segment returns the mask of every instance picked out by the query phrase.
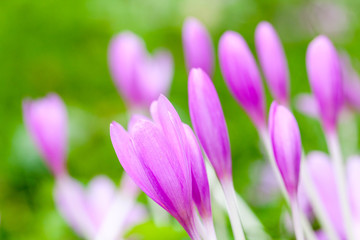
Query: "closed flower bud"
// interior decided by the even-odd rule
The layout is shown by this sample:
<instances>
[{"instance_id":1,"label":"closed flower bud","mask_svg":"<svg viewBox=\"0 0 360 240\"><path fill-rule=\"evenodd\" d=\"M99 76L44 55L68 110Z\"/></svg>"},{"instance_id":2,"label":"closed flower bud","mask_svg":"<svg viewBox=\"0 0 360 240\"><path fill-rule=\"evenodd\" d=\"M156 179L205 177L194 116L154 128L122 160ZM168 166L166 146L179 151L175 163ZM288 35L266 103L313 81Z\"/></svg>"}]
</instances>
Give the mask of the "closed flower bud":
<instances>
[{"instance_id":1,"label":"closed flower bud","mask_svg":"<svg viewBox=\"0 0 360 240\"><path fill-rule=\"evenodd\" d=\"M189 71L193 68L201 68L210 76L212 75L214 66L214 50L212 41L207 29L203 26L201 22L194 18L187 18L183 26L182 34L183 44L187 68Z\"/></svg>"},{"instance_id":2,"label":"closed flower bud","mask_svg":"<svg viewBox=\"0 0 360 240\"><path fill-rule=\"evenodd\" d=\"M262 69L272 94L276 101L283 104L288 105L289 101L289 76L287 62L282 45L278 36L275 30L271 24L267 22L261 22L256 29L255 36L255 40L257 52Z\"/></svg>"}]
</instances>

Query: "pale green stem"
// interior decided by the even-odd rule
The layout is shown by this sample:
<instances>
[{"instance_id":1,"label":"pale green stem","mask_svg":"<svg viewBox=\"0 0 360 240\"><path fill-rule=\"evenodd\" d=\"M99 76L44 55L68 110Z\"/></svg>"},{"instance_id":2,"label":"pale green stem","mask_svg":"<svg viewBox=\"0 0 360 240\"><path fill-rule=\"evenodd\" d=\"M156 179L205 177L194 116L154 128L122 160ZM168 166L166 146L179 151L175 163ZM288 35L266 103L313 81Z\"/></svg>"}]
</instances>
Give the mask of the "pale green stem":
<instances>
[{"instance_id":1,"label":"pale green stem","mask_svg":"<svg viewBox=\"0 0 360 240\"><path fill-rule=\"evenodd\" d=\"M294 229L296 238L298 240L304 240L304 237L301 225L301 221L300 210L298 204L297 197L295 196L291 201L292 216Z\"/></svg>"},{"instance_id":2,"label":"pale green stem","mask_svg":"<svg viewBox=\"0 0 360 240\"><path fill-rule=\"evenodd\" d=\"M210 217L212 216L208 217L204 219L203 220L204 226L206 233L206 235L207 237L203 239L210 240L217 240L216 234L212 217Z\"/></svg>"},{"instance_id":3,"label":"pale green stem","mask_svg":"<svg viewBox=\"0 0 360 240\"><path fill-rule=\"evenodd\" d=\"M337 186L341 209L347 237L348 240L354 240L352 226L352 220L350 208L350 203L348 198L348 194L346 182L344 163L342 157L340 146L338 141L338 137L336 133L329 133L331 134L326 134L326 138L330 154L333 161Z\"/></svg>"}]
</instances>

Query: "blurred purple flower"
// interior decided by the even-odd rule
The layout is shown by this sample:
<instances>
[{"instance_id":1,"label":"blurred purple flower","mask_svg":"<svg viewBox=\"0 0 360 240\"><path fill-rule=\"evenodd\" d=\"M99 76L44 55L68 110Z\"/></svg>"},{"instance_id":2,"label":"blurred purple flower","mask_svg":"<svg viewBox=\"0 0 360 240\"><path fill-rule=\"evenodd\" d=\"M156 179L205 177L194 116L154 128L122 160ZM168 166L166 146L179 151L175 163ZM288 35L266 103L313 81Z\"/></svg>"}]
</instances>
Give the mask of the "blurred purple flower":
<instances>
[{"instance_id":1,"label":"blurred purple flower","mask_svg":"<svg viewBox=\"0 0 360 240\"><path fill-rule=\"evenodd\" d=\"M169 51L165 50L158 50L151 57L147 51L144 42L138 36L131 32L123 32L114 37L111 42L109 48L109 59L110 71L113 79L118 90L130 107L139 107L146 108L161 94L167 94L170 87L173 75L173 60Z\"/></svg>"},{"instance_id":2,"label":"blurred purple flower","mask_svg":"<svg viewBox=\"0 0 360 240\"><path fill-rule=\"evenodd\" d=\"M310 94L299 94L298 96L297 94L295 101L297 110L306 115L315 118L319 118L319 109L316 99Z\"/></svg>"},{"instance_id":3,"label":"blurred purple flower","mask_svg":"<svg viewBox=\"0 0 360 240\"><path fill-rule=\"evenodd\" d=\"M269 130L275 159L283 180L290 199L294 199L296 197L298 189L300 167L301 155L301 141L300 134L297 122L293 115L286 107L279 105L275 102L273 102L270 109L269 118Z\"/></svg>"},{"instance_id":4,"label":"blurred purple flower","mask_svg":"<svg viewBox=\"0 0 360 240\"><path fill-rule=\"evenodd\" d=\"M66 172L65 161L67 157L67 150L68 138L67 140L68 122L66 108L64 103L58 95L54 94L49 94L45 97L37 100L24 99L23 104L23 115L26 127L34 142L53 174L57 177L61 176Z\"/></svg>"},{"instance_id":5,"label":"blurred purple flower","mask_svg":"<svg viewBox=\"0 0 360 240\"><path fill-rule=\"evenodd\" d=\"M87 189L84 188L82 184L73 179L66 174L57 180L54 195L57 207L64 218L79 236L89 239L94 239L103 225L107 216L111 211L114 204L123 208L118 213L117 217L113 221L117 222L123 219L127 220L120 222L121 226L112 230L118 233L129 229L133 226L139 223L145 219L146 215L145 209L140 204L135 204L136 194L129 193L127 188L122 187L118 193L115 186L106 176L99 176L94 178L89 184ZM133 204L131 208L127 210L125 202L129 199ZM117 198L117 194L121 194L121 198Z\"/></svg>"},{"instance_id":6,"label":"blurred purple flower","mask_svg":"<svg viewBox=\"0 0 360 240\"><path fill-rule=\"evenodd\" d=\"M143 117L134 117L129 125L129 130L127 133L122 126L115 122L110 125L110 134L113 145L120 162L124 169L139 187L153 200L172 215L183 227L192 239L199 239L198 231L195 226L194 215L196 212L193 207L192 190L191 167L189 156L189 146L185 144L186 134L181 121L176 111L171 104L165 97L161 95L151 108L155 123Z\"/></svg>"},{"instance_id":7,"label":"blurred purple flower","mask_svg":"<svg viewBox=\"0 0 360 240\"><path fill-rule=\"evenodd\" d=\"M289 104L289 77L287 61L285 55L281 42L275 30L271 24L267 22L262 22L257 25L255 35L255 39L256 47L259 59L261 65L266 79L272 94L276 101L282 104L287 105Z\"/></svg>"},{"instance_id":8,"label":"blurred purple flower","mask_svg":"<svg viewBox=\"0 0 360 240\"><path fill-rule=\"evenodd\" d=\"M307 68L310 84L318 105L319 114L325 130L329 132L335 131L339 113L343 103L343 93L342 72L339 58L335 48L329 39L324 36L319 36L310 43L307 51L306 60Z\"/></svg>"},{"instance_id":9,"label":"blurred purple flower","mask_svg":"<svg viewBox=\"0 0 360 240\"><path fill-rule=\"evenodd\" d=\"M214 49L212 41L210 36L207 30L200 21L194 18L190 17L186 19L186 20L183 26L182 35L184 52L188 71L189 71L193 68L202 68L210 77L213 73L214 63Z\"/></svg>"},{"instance_id":10,"label":"blurred purple flower","mask_svg":"<svg viewBox=\"0 0 360 240\"><path fill-rule=\"evenodd\" d=\"M227 127L221 105L215 88L211 80L203 70L199 69L192 69L189 76L188 88L189 100L189 107L192 124L201 144L217 175L220 181L227 180L232 178L232 167L230 145Z\"/></svg>"},{"instance_id":11,"label":"blurred purple flower","mask_svg":"<svg viewBox=\"0 0 360 240\"><path fill-rule=\"evenodd\" d=\"M219 45L219 55L221 70L228 87L237 101L244 109L258 128L263 128L266 124L265 103L265 99L261 77L254 58L247 45L247 44L241 35L235 32L227 31L221 37Z\"/></svg>"},{"instance_id":12,"label":"blurred purple flower","mask_svg":"<svg viewBox=\"0 0 360 240\"><path fill-rule=\"evenodd\" d=\"M360 111L360 78L358 74L354 69L350 61L350 57L345 54L342 54L341 59L343 77L344 81L343 82L344 86L343 86L345 102L351 108L357 111Z\"/></svg>"}]
</instances>

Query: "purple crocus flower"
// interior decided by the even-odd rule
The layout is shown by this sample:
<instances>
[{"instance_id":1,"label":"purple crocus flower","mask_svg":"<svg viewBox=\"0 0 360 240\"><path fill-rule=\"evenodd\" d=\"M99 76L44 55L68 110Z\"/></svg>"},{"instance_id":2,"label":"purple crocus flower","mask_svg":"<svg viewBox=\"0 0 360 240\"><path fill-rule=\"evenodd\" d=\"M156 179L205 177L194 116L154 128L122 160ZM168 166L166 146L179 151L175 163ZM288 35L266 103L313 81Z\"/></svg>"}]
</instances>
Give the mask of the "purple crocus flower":
<instances>
[{"instance_id":1,"label":"purple crocus flower","mask_svg":"<svg viewBox=\"0 0 360 240\"><path fill-rule=\"evenodd\" d=\"M310 43L307 51L306 60L307 69L310 83L313 93L317 101L320 117L325 130L328 132L332 132L336 130L336 127L339 113L343 103L343 93L342 72L339 58L335 48L329 39L324 36L319 36Z\"/></svg>"},{"instance_id":2,"label":"purple crocus flower","mask_svg":"<svg viewBox=\"0 0 360 240\"><path fill-rule=\"evenodd\" d=\"M265 99L261 77L254 58L244 39L240 34L231 31L227 31L221 37L219 45L219 55L221 70L228 87L235 98L244 109L258 128L263 128L266 124L265 103Z\"/></svg>"},{"instance_id":3,"label":"purple crocus flower","mask_svg":"<svg viewBox=\"0 0 360 240\"><path fill-rule=\"evenodd\" d=\"M36 100L31 100L27 99L23 101L23 114L26 127L36 146L52 172L57 178L66 172L65 162L67 153L67 145L68 141L67 136L67 132L68 122L66 108L61 98L55 94L50 94L43 98Z\"/></svg>"},{"instance_id":4,"label":"purple crocus flower","mask_svg":"<svg viewBox=\"0 0 360 240\"><path fill-rule=\"evenodd\" d=\"M212 41L207 29L203 26L201 22L194 18L190 17L186 19L186 20L183 26L182 34L183 44L187 68L189 71L193 68L202 68L210 77L213 73L214 63L214 49Z\"/></svg>"},{"instance_id":5,"label":"purple crocus flower","mask_svg":"<svg viewBox=\"0 0 360 240\"><path fill-rule=\"evenodd\" d=\"M208 220L212 221L212 216L210 194L209 185L206 170L202 153L197 141L197 139L192 130L188 125L184 124L184 128L186 136L186 142L189 146L189 154L188 158L191 159L192 186L192 193L193 199L196 205L200 215L204 220Z\"/></svg>"},{"instance_id":6,"label":"purple crocus flower","mask_svg":"<svg viewBox=\"0 0 360 240\"><path fill-rule=\"evenodd\" d=\"M143 40L131 32L123 32L113 38L110 44L109 51L109 59L110 71L113 79L118 90L130 107L139 107L146 108L161 94L167 94L173 77L173 60L170 52L163 50L156 51L153 56L150 56L146 50Z\"/></svg>"},{"instance_id":7,"label":"purple crocus flower","mask_svg":"<svg viewBox=\"0 0 360 240\"><path fill-rule=\"evenodd\" d=\"M172 215L183 227L192 239L199 239L198 231L195 226L194 217L195 212L193 207L192 192L191 169L191 164L187 154L188 148L184 141L186 138L185 132L180 118L171 104L164 96L160 96L153 110L153 115L155 115L155 123L143 117L137 117L131 121L130 128L127 133L122 126L115 122L110 125L110 134L113 145L120 162L124 169L139 187L153 200Z\"/></svg>"},{"instance_id":8,"label":"purple crocus flower","mask_svg":"<svg viewBox=\"0 0 360 240\"><path fill-rule=\"evenodd\" d=\"M95 239L98 233L103 226L107 217L114 209L114 205L119 207L116 218L112 219L117 224L116 229L108 229L114 231L116 236L106 239L116 239L123 234L127 230L133 226L145 220L146 212L143 206L139 204L135 204L135 200L137 196L128 186L122 186L118 191L110 179L104 176L98 176L91 180L86 190L82 184L67 175L57 179L54 195L57 207L64 218L79 236L89 239ZM125 176L122 181L127 181Z\"/></svg>"},{"instance_id":9,"label":"purple crocus flower","mask_svg":"<svg viewBox=\"0 0 360 240\"><path fill-rule=\"evenodd\" d=\"M301 155L301 142L299 129L296 120L290 111L286 107L279 105L275 102L273 102L270 109L269 118L269 130L275 159L286 187L286 189L289 195L290 199L295 198L297 193L298 188L300 167Z\"/></svg>"},{"instance_id":10,"label":"purple crocus flower","mask_svg":"<svg viewBox=\"0 0 360 240\"><path fill-rule=\"evenodd\" d=\"M275 30L271 24L267 22L262 22L257 25L255 35L255 39L256 47L260 63L264 73L266 79L272 94L276 101L283 104L288 105L289 101L289 76L287 62L283 48L279 38Z\"/></svg>"},{"instance_id":11,"label":"purple crocus flower","mask_svg":"<svg viewBox=\"0 0 360 240\"><path fill-rule=\"evenodd\" d=\"M220 181L227 179L232 178L232 169L230 145L227 127L221 105L215 88L211 80L203 70L199 69L192 69L189 76L188 88L189 100L189 107L191 119L194 129L207 156L215 170L216 173Z\"/></svg>"}]
</instances>

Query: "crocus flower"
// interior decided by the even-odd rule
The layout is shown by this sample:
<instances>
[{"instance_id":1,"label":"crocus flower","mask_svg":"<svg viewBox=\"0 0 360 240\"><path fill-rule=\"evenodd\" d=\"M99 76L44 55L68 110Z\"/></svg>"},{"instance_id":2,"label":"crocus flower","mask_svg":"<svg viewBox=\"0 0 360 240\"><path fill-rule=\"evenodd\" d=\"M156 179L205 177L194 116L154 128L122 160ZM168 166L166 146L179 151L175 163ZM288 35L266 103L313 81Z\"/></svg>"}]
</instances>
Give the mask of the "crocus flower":
<instances>
[{"instance_id":1,"label":"crocus flower","mask_svg":"<svg viewBox=\"0 0 360 240\"><path fill-rule=\"evenodd\" d=\"M94 239L104 224L106 219L114 210L114 205L118 206L116 213L116 218L112 219L117 225L115 229L109 229L117 235L107 239L115 239L124 233L133 226L145 220L146 214L145 209L139 204L135 204L135 200L137 196L134 192L127 187L122 186L121 190L116 190L115 184L105 176L98 176L91 180L86 190L81 183L66 175L58 179L55 189L54 195L57 207L64 218L79 236L89 239Z\"/></svg>"},{"instance_id":2,"label":"crocus flower","mask_svg":"<svg viewBox=\"0 0 360 240\"><path fill-rule=\"evenodd\" d=\"M271 24L267 22L262 22L257 25L255 35L255 39L256 47L260 63L264 73L266 79L272 94L276 101L283 104L288 105L289 99L289 76L287 63L283 48L279 38L275 30Z\"/></svg>"},{"instance_id":3,"label":"crocus flower","mask_svg":"<svg viewBox=\"0 0 360 240\"><path fill-rule=\"evenodd\" d=\"M273 102L270 109L269 120L269 130L274 156L285 186L289 196L292 210L294 227L296 238L300 240L303 240L303 235L300 222L300 212L297 197L298 191L301 155L301 143L300 134L297 122L293 115L286 107L279 105L275 102Z\"/></svg>"},{"instance_id":4,"label":"crocus flower","mask_svg":"<svg viewBox=\"0 0 360 240\"><path fill-rule=\"evenodd\" d=\"M110 134L113 145L120 162L124 169L139 187L153 200L172 215L183 227L192 239L199 239L198 231L195 226L194 217L195 212L193 207L192 192L191 169L191 164L187 154L188 148L184 141L186 137L184 129L181 120L169 101L165 97L161 95L153 108L153 115L155 115L155 123L143 117L137 117L131 121L130 128L128 132L118 123L113 122L110 127Z\"/></svg>"},{"instance_id":5,"label":"crocus flower","mask_svg":"<svg viewBox=\"0 0 360 240\"><path fill-rule=\"evenodd\" d=\"M189 154L188 158L191 159L192 188L192 193L193 199L198 209L200 216L205 220L210 219L212 222L212 217L211 206L209 185L206 171L203 156L200 148L198 144L197 139L192 130L188 125L184 124L184 128L186 136L185 144L189 144Z\"/></svg>"},{"instance_id":6,"label":"crocus flower","mask_svg":"<svg viewBox=\"0 0 360 240\"><path fill-rule=\"evenodd\" d=\"M189 76L188 88L189 100L189 107L191 119L194 129L207 156L215 170L218 177L221 180L232 177L232 169L230 145L227 127L221 105L213 83L203 70L199 69L192 69Z\"/></svg>"},{"instance_id":7,"label":"crocus flower","mask_svg":"<svg viewBox=\"0 0 360 240\"><path fill-rule=\"evenodd\" d=\"M329 39L324 36L319 36L310 43L307 51L306 62L309 79L312 91L317 101L319 112L324 128L328 132L335 131L339 113L341 109L343 101L343 91L342 74L340 61L335 48Z\"/></svg>"},{"instance_id":8,"label":"crocus flower","mask_svg":"<svg viewBox=\"0 0 360 240\"><path fill-rule=\"evenodd\" d=\"M27 99L23 101L23 114L26 127L40 153L45 160L52 173L56 176L62 175L66 172L65 163L67 152L67 128L68 122L66 108L61 98L55 94L48 94L46 97L36 100Z\"/></svg>"},{"instance_id":9,"label":"crocus flower","mask_svg":"<svg viewBox=\"0 0 360 240\"><path fill-rule=\"evenodd\" d=\"M265 99L261 77L254 58L242 36L235 32L229 31L224 33L220 40L219 47L219 55L221 70L227 85L235 98L244 109L257 127L264 127L266 124L265 103Z\"/></svg>"},{"instance_id":10,"label":"crocus flower","mask_svg":"<svg viewBox=\"0 0 360 240\"><path fill-rule=\"evenodd\" d=\"M271 106L269 117L269 130L275 159L290 198L294 198L296 196L298 188L301 156L301 142L299 129L296 120L290 111L286 107L279 105L274 101Z\"/></svg>"},{"instance_id":11,"label":"crocus flower","mask_svg":"<svg viewBox=\"0 0 360 240\"><path fill-rule=\"evenodd\" d=\"M343 86L345 102L350 108L355 110L360 111L360 78L358 74L354 69L350 61L350 57L345 54L342 54L341 59L342 70L343 76L343 82L344 86Z\"/></svg>"},{"instance_id":12,"label":"crocus flower","mask_svg":"<svg viewBox=\"0 0 360 240\"><path fill-rule=\"evenodd\" d=\"M208 32L201 22L194 18L190 17L186 19L186 20L183 26L182 34L183 44L187 68L189 71L193 68L201 68L210 76L212 75L214 66L214 49L212 41L210 36Z\"/></svg>"},{"instance_id":13,"label":"crocus flower","mask_svg":"<svg viewBox=\"0 0 360 240\"><path fill-rule=\"evenodd\" d=\"M124 98L130 107L139 107L146 108L161 94L167 94L173 77L173 61L170 52L163 50L156 51L153 56L149 55L145 47L143 40L131 32L123 32L113 38L110 44L109 51L109 62L111 75L119 92Z\"/></svg>"}]
</instances>

